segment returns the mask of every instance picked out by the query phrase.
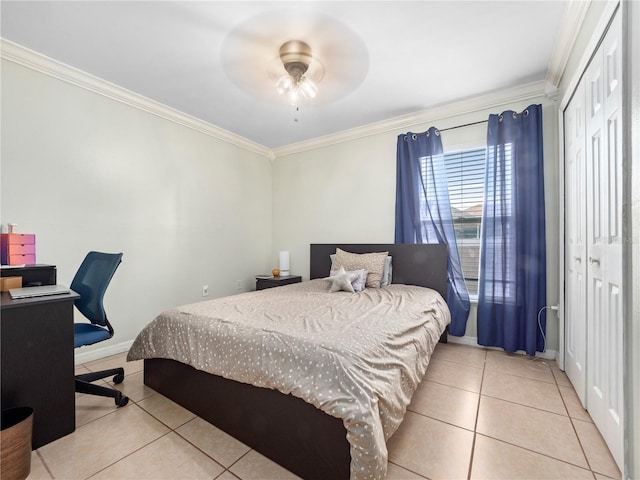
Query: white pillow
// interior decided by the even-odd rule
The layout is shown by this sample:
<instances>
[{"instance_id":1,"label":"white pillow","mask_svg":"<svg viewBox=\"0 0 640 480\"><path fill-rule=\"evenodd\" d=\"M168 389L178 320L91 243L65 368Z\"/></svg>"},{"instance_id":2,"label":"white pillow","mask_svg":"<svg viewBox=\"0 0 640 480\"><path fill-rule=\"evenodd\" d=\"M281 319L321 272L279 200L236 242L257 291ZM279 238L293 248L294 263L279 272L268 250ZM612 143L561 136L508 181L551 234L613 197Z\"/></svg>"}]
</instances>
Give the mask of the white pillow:
<instances>
[{"instance_id":1,"label":"white pillow","mask_svg":"<svg viewBox=\"0 0 640 480\"><path fill-rule=\"evenodd\" d=\"M367 271L363 269L359 270L345 272L347 273L358 273L358 278L352 282L353 291L357 292L362 291L365 287L367 275ZM330 277L337 275L340 270L330 270Z\"/></svg>"},{"instance_id":2,"label":"white pillow","mask_svg":"<svg viewBox=\"0 0 640 480\"><path fill-rule=\"evenodd\" d=\"M392 256L387 256L385 260L383 272L380 285L381 287L389 285L392 283ZM332 272L338 270L333 270L334 267L336 254L330 254Z\"/></svg>"},{"instance_id":3,"label":"white pillow","mask_svg":"<svg viewBox=\"0 0 640 480\"><path fill-rule=\"evenodd\" d=\"M359 274L352 272L346 272L342 266L335 275L326 278L331 284L329 292L345 291L349 292L354 293L354 289L352 283L359 278Z\"/></svg>"}]
</instances>

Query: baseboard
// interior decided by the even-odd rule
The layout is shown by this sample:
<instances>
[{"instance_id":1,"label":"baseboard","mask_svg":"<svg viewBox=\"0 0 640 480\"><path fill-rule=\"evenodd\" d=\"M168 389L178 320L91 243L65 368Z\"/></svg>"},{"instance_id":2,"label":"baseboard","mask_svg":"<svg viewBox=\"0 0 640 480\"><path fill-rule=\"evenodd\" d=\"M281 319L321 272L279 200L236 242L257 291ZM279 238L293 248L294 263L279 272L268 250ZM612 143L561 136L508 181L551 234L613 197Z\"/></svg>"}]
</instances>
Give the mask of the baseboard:
<instances>
[{"instance_id":1,"label":"baseboard","mask_svg":"<svg viewBox=\"0 0 640 480\"><path fill-rule=\"evenodd\" d=\"M128 351L134 341L132 340L104 347L92 349L84 352L76 350L75 353L75 363L76 365L104 358L113 355Z\"/></svg>"},{"instance_id":2,"label":"baseboard","mask_svg":"<svg viewBox=\"0 0 640 480\"><path fill-rule=\"evenodd\" d=\"M486 349L502 351L503 349L495 347L487 347L478 344L477 337L466 336L460 337L448 335L448 342L470 346L478 348L484 348ZM536 353L536 357L552 360L556 360L556 356L557 354L556 350L550 350L548 349L541 353L539 352ZM522 351L514 352L518 354L526 355L526 352Z\"/></svg>"}]
</instances>

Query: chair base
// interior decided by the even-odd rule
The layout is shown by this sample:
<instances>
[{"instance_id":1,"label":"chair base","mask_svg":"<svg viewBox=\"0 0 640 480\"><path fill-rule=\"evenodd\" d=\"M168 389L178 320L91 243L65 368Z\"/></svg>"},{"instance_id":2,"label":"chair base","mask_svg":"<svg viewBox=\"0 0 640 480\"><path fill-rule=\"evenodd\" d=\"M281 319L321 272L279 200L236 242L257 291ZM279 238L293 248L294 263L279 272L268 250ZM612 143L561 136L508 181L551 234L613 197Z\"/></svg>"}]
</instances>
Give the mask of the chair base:
<instances>
[{"instance_id":1,"label":"chair base","mask_svg":"<svg viewBox=\"0 0 640 480\"><path fill-rule=\"evenodd\" d=\"M115 404L119 407L126 405L129 399L125 396L119 390L93 384L91 382L111 376L114 376L113 381L116 385L120 383L124 380L124 370L122 367L113 369L77 375L75 377L75 392L114 398Z\"/></svg>"}]
</instances>

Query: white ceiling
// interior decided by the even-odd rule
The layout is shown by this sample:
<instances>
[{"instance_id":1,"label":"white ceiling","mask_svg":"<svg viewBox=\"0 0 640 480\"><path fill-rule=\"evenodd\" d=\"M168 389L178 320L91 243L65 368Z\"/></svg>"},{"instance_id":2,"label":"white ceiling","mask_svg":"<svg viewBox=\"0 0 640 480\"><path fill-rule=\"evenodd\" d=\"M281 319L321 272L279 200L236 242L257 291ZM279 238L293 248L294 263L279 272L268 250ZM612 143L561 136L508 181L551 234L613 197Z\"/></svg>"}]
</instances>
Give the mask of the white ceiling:
<instances>
[{"instance_id":1,"label":"white ceiling","mask_svg":"<svg viewBox=\"0 0 640 480\"><path fill-rule=\"evenodd\" d=\"M544 80L562 28L568 0L520 1L341 1L303 2L85 1L1 1L1 37L268 147L275 148L350 129L508 87ZM308 42L326 70L316 99L301 109L300 122L294 122L292 109L278 96L269 72L281 44L292 37Z\"/></svg>"}]
</instances>

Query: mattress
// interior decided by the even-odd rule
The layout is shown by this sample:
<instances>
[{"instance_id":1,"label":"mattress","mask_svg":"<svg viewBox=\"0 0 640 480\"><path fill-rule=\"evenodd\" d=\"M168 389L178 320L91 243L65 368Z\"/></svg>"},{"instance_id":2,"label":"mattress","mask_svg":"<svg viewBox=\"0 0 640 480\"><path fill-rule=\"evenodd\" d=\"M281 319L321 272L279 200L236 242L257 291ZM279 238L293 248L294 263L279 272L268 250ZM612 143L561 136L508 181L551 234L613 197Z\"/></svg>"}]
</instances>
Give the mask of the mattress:
<instances>
[{"instance_id":1,"label":"mattress","mask_svg":"<svg viewBox=\"0 0 640 480\"><path fill-rule=\"evenodd\" d=\"M352 480L385 478L387 464L386 441L400 425L412 396L423 377L435 346L450 320L449 310L440 294L428 288L394 284L381 288L369 288L357 293L339 292L329 293L327 280L319 279L306 282L181 306L163 312L147 325L136 338L128 354L128 360L151 358L168 358L219 376L296 396L344 422L350 447Z\"/></svg>"}]
</instances>

